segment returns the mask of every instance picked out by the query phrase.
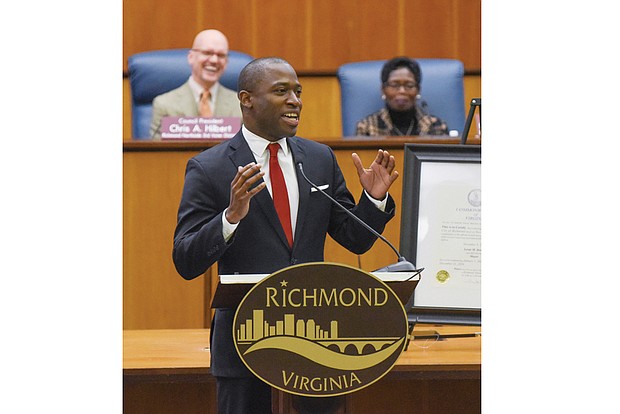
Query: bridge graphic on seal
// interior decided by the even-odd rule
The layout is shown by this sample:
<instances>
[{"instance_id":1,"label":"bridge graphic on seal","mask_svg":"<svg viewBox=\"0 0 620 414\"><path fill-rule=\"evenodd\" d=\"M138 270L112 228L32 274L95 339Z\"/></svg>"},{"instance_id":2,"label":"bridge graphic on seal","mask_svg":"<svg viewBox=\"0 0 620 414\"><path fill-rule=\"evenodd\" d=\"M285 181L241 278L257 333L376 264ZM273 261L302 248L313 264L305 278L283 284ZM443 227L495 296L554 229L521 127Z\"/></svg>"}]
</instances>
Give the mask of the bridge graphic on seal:
<instances>
[{"instance_id":1,"label":"bridge graphic on seal","mask_svg":"<svg viewBox=\"0 0 620 414\"><path fill-rule=\"evenodd\" d=\"M305 320L297 319L294 314L285 314L283 319L272 323L265 321L263 310L253 310L252 319L246 319L244 323L241 323L236 331L237 344L250 344L265 338L277 336L293 336L307 339L327 347L336 346L342 354L349 345L353 345L360 356L366 347L371 346L376 352L392 344L401 338L395 337L369 338L340 338L338 331L339 325L337 320L330 321L328 329L323 328L312 319Z\"/></svg>"}]
</instances>

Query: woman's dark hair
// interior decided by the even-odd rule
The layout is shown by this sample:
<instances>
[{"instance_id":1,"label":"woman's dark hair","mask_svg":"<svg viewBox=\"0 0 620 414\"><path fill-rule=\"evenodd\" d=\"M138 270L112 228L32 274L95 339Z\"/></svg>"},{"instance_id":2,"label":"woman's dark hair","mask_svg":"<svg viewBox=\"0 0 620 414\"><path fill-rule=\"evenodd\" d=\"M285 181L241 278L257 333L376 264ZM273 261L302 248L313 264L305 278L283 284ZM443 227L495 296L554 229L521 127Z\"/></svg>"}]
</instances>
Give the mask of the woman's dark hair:
<instances>
[{"instance_id":1,"label":"woman's dark hair","mask_svg":"<svg viewBox=\"0 0 620 414\"><path fill-rule=\"evenodd\" d=\"M391 59L385 63L382 69L381 78L382 84L386 83L391 72L399 68L404 67L411 71L418 86L419 91L421 87L421 71L418 63L414 60L404 56L400 56Z\"/></svg>"}]
</instances>

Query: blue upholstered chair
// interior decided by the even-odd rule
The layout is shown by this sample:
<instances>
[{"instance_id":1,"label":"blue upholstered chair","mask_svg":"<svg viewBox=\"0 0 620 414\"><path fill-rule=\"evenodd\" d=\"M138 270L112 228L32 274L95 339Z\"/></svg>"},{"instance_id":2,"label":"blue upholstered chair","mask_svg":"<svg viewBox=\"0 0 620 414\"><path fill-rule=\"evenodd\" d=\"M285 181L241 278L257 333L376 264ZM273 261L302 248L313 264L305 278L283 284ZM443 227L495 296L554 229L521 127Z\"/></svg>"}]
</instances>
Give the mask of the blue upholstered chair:
<instances>
[{"instance_id":1,"label":"blue upholstered chair","mask_svg":"<svg viewBox=\"0 0 620 414\"><path fill-rule=\"evenodd\" d=\"M426 110L431 114L439 117L447 123L449 130L457 130L459 134L463 131L465 120L464 86L463 81L464 67L461 61L449 59L416 59L421 68L421 101L426 102ZM384 107L384 102L381 98L381 70L386 60L378 60L351 63L345 64L339 67L337 74L341 92L341 108L343 136L355 136L357 122L368 115Z\"/></svg>"},{"instance_id":2,"label":"blue upholstered chair","mask_svg":"<svg viewBox=\"0 0 620 414\"><path fill-rule=\"evenodd\" d=\"M137 139L150 139L149 131L152 114L152 101L157 96L180 86L190 77L191 69L187 60L188 49L170 49L145 52L132 55L128 60L128 71L131 91L132 107L132 138ZM222 85L236 91L238 76L243 67L253 59L250 55L235 51L229 51L229 60L227 68L220 80Z\"/></svg>"}]
</instances>

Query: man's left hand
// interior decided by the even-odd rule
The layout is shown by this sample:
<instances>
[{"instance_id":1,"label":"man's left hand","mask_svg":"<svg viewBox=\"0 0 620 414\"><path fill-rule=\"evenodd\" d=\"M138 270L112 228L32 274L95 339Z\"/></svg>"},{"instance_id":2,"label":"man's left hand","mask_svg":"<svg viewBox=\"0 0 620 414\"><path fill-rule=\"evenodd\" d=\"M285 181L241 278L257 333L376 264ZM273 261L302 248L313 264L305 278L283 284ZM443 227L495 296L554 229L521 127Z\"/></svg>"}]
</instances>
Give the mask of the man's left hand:
<instances>
[{"instance_id":1,"label":"man's left hand","mask_svg":"<svg viewBox=\"0 0 620 414\"><path fill-rule=\"evenodd\" d=\"M370 196L377 200L383 200L385 197L389 188L399 175L395 168L395 161L394 156L391 156L388 151L379 150L375 159L368 169L364 168L360 158L356 152L352 154L353 162L356 168L362 186Z\"/></svg>"}]
</instances>

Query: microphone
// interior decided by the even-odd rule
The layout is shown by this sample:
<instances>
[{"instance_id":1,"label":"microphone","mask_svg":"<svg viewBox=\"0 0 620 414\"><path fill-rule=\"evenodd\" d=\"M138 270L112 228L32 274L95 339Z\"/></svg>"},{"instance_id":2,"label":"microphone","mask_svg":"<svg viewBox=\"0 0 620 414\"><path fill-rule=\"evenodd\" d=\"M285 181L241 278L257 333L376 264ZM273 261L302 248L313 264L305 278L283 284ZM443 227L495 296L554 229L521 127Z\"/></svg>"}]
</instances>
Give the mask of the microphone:
<instances>
[{"instance_id":1,"label":"microphone","mask_svg":"<svg viewBox=\"0 0 620 414\"><path fill-rule=\"evenodd\" d=\"M428 103L423 99L421 94L417 94L416 97L416 99L419 103L423 113L426 115L429 115L427 107L428 107Z\"/></svg>"},{"instance_id":2,"label":"microphone","mask_svg":"<svg viewBox=\"0 0 620 414\"><path fill-rule=\"evenodd\" d=\"M416 272L411 277L415 276L422 272L425 268L416 269L414 265L403 257L400 253L387 239L358 217L356 216L341 204L308 179L303 170L303 166L301 162L297 163L297 164L302 176L313 188L321 193L348 214L348 215L374 235L386 243L396 254L398 258L398 262L376 270L373 272Z\"/></svg>"}]
</instances>

